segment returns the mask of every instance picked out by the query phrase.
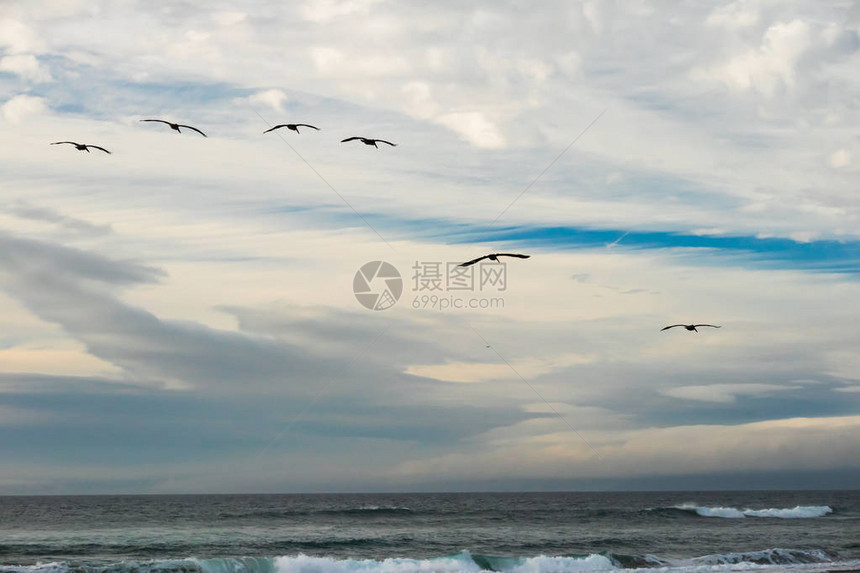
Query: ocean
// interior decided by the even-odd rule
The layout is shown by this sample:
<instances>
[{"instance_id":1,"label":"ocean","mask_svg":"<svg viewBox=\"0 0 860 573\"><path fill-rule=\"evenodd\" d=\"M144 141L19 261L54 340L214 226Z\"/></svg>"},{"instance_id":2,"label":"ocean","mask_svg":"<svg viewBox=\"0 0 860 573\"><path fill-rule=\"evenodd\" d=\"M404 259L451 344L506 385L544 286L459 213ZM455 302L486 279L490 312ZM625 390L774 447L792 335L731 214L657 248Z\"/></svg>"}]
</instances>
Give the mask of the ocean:
<instances>
[{"instance_id":1,"label":"ocean","mask_svg":"<svg viewBox=\"0 0 860 573\"><path fill-rule=\"evenodd\" d=\"M0 573L231 573L464 572L497 571L520 573L639 570L683 572L760 571L826 571L860 569L860 491L818 491L758 492L335 494L293 495L60 496L0 497Z\"/></svg>"}]
</instances>

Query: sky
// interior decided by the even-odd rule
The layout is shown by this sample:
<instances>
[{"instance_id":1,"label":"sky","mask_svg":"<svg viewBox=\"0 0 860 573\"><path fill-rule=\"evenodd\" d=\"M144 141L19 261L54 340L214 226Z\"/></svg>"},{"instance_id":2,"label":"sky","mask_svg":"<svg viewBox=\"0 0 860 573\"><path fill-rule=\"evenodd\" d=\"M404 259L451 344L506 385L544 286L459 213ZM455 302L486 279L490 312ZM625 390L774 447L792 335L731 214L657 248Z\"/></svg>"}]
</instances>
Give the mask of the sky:
<instances>
[{"instance_id":1,"label":"sky","mask_svg":"<svg viewBox=\"0 0 860 573\"><path fill-rule=\"evenodd\" d=\"M844 488L860 484L860 73L860 1L685 2L663 0L434 3L383 0L211 1L6 0L0 11L0 494L429 491L609 489ZM487 261L458 272L456 264L493 252L527 253L532 258ZM189 124L207 133L177 132L147 117ZM696 333L664 325L696 322L722 326ZM379 148L340 140L354 136L387 139ZM313 129L264 131L280 123L308 123ZM83 152L56 141L76 141L108 148Z\"/></svg>"}]
</instances>

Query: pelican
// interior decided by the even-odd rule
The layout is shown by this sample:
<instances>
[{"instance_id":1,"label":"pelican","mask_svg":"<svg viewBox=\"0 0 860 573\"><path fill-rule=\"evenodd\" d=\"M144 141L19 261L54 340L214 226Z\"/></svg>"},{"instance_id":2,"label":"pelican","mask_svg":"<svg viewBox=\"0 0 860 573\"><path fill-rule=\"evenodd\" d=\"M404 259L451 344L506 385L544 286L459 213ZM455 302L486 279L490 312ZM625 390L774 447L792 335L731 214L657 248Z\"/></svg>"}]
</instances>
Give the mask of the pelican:
<instances>
[{"instance_id":1,"label":"pelican","mask_svg":"<svg viewBox=\"0 0 860 573\"><path fill-rule=\"evenodd\" d=\"M693 331L698 332L697 327L704 327L721 328L721 326L706 324L693 324L689 325L681 324L676 324L674 325L666 326L660 330L663 331L676 327L684 327L688 331Z\"/></svg>"},{"instance_id":2,"label":"pelican","mask_svg":"<svg viewBox=\"0 0 860 573\"><path fill-rule=\"evenodd\" d=\"M264 134L284 127L288 128L288 129L300 134L299 127L306 127L311 128L315 130L320 130L317 127L307 124L298 123L300 124L280 124L273 127L263 132Z\"/></svg>"},{"instance_id":3,"label":"pelican","mask_svg":"<svg viewBox=\"0 0 860 573\"><path fill-rule=\"evenodd\" d=\"M104 148L99 146L87 144L80 144L75 142L69 141L63 141L51 143L51 145L62 144L70 144L74 145L77 150L89 152L89 148L95 148L100 150L106 153L110 154L111 152Z\"/></svg>"},{"instance_id":4,"label":"pelican","mask_svg":"<svg viewBox=\"0 0 860 573\"><path fill-rule=\"evenodd\" d=\"M174 123L163 120L155 119L142 119L141 122L158 122L163 123L167 125L172 129L177 131L177 132L181 133L180 128L181 127L187 128L195 131L199 133L205 137L207 137L205 133L198 129L192 126L188 125Z\"/></svg>"},{"instance_id":5,"label":"pelican","mask_svg":"<svg viewBox=\"0 0 860 573\"><path fill-rule=\"evenodd\" d=\"M378 149L377 142L385 143L391 146L396 146L397 144L392 143L385 140L368 138L360 137L351 137L340 141L343 142L347 142L355 140L359 140L363 143L367 145L372 145Z\"/></svg>"},{"instance_id":6,"label":"pelican","mask_svg":"<svg viewBox=\"0 0 860 573\"><path fill-rule=\"evenodd\" d=\"M521 254L505 253L494 253L477 258L459 265L461 267L466 267L474 264L482 260L487 259L498 262L498 257L502 256L513 257L524 259L530 258L530 255Z\"/></svg>"}]
</instances>

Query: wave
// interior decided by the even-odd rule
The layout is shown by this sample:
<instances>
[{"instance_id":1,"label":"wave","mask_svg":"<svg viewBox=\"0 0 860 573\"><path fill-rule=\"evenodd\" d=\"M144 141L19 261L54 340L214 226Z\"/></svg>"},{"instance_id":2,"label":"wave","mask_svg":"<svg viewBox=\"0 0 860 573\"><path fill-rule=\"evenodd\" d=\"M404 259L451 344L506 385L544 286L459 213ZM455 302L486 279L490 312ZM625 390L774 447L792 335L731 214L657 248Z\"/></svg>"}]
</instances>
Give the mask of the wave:
<instances>
[{"instance_id":1,"label":"wave","mask_svg":"<svg viewBox=\"0 0 860 573\"><path fill-rule=\"evenodd\" d=\"M774 548L765 550L748 552L711 555L694 559L692 561L699 564L708 565L733 565L743 563L763 565L788 565L829 563L833 562L833 557L823 550L803 550Z\"/></svg>"},{"instance_id":2,"label":"wave","mask_svg":"<svg viewBox=\"0 0 860 573\"><path fill-rule=\"evenodd\" d=\"M340 560L324 557L313 557L302 555L295 557L285 557L276 559L277 573L307 573L312 572L329 573L479 573L486 571L513 573L571 572L571 573L612 570L618 569L608 557L596 554L580 557L559 557L541 556L525 558L513 558L473 555L465 551L456 555L422 560L403 558L391 558L379 561L371 559L359 560Z\"/></svg>"},{"instance_id":3,"label":"wave","mask_svg":"<svg viewBox=\"0 0 860 573\"><path fill-rule=\"evenodd\" d=\"M635 557L609 554L593 554L578 556L559 556L507 557L472 554L467 551L452 555L425 559L395 558L381 559L341 559L300 554L273 558L234 558L127 561L104 566L94 566L61 562L40 563L29 566L0 566L0 573L481 573L486 572L509 573L586 573L598 571L659 571L663 573L727 573L738 570L783 571L789 564L793 570L817 572L827 570L858 568L860 562L839 562L825 551L774 548L760 551L711 555L680 561L663 560L653 555Z\"/></svg>"},{"instance_id":4,"label":"wave","mask_svg":"<svg viewBox=\"0 0 860 573\"><path fill-rule=\"evenodd\" d=\"M752 509L740 509L732 507L717 507L699 506L695 504L683 504L672 509L693 513L703 517L740 518L750 517L791 519L812 518L822 517L833 512L832 508L828 506L799 506L784 509L772 508L756 510Z\"/></svg>"},{"instance_id":5,"label":"wave","mask_svg":"<svg viewBox=\"0 0 860 573\"><path fill-rule=\"evenodd\" d=\"M350 508L327 510L319 510L314 513L329 515L388 515L386 514L395 515L412 514L413 512L410 508L397 506L381 506L370 505L354 508Z\"/></svg>"},{"instance_id":6,"label":"wave","mask_svg":"<svg viewBox=\"0 0 860 573\"><path fill-rule=\"evenodd\" d=\"M317 515L327 516L336 515L356 516L391 515L405 515L414 514L413 510L407 507L395 506L383 506L367 505L367 506L327 509L299 510L292 509L276 510L265 510L221 513L220 517L226 519L280 519L294 517L311 517Z\"/></svg>"}]
</instances>

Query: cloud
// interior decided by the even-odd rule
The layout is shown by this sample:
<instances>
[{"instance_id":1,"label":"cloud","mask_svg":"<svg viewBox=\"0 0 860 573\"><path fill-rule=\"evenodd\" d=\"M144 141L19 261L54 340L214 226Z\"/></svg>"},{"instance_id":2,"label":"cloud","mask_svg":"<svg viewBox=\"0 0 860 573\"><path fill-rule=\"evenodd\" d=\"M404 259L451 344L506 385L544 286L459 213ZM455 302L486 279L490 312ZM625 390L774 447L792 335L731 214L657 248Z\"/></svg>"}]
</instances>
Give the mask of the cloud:
<instances>
[{"instance_id":1,"label":"cloud","mask_svg":"<svg viewBox=\"0 0 860 573\"><path fill-rule=\"evenodd\" d=\"M5 120L13 124L19 124L23 122L30 116L42 114L47 108L46 102L45 98L22 94L13 97L5 102L0 106L0 110Z\"/></svg>"},{"instance_id":2,"label":"cloud","mask_svg":"<svg viewBox=\"0 0 860 573\"><path fill-rule=\"evenodd\" d=\"M310 50L311 59L319 73L328 76L336 76L340 78L374 78L397 77L404 73L409 67L408 61L402 56L385 52L357 54L347 52L331 46L318 46Z\"/></svg>"},{"instance_id":3,"label":"cloud","mask_svg":"<svg viewBox=\"0 0 860 573\"><path fill-rule=\"evenodd\" d=\"M235 11L223 11L212 14L212 19L221 26L231 26L247 21L247 13Z\"/></svg>"},{"instance_id":4,"label":"cloud","mask_svg":"<svg viewBox=\"0 0 860 573\"><path fill-rule=\"evenodd\" d=\"M465 140L479 148L494 149L505 147L506 142L498 127L493 123L480 111L472 111L468 112L454 112L445 114L438 117L437 121L455 131Z\"/></svg>"},{"instance_id":5,"label":"cloud","mask_svg":"<svg viewBox=\"0 0 860 573\"><path fill-rule=\"evenodd\" d=\"M0 238L0 339L10 408L72 417L24 433L11 463L17 476L37 476L31 458L40 455L41 475L69 476L68 487L101 487L104 468L121 456L123 484L156 491L190 488L232 489L353 486L355 475L378 485L398 465L447 459L466 481L477 459L497 483L528 469L536 480L579 472L601 476L587 449L506 365L506 360L585 436L607 449L608 475L673 472L744 466L729 459L733 444L759 435L743 453L752 468L774 443L803 450L776 471L800 475L830 437L839 442L856 427L821 423L818 442L764 438L758 422L807 418L824 420L856 415L858 395L845 380L857 380L859 219L852 168L857 119L856 22L823 3L642 4L622 11L607 3L441 4L430 11L421 4L348 0L248 6L239 13L182 1L164 10L140 3L106 11L88 2L32 2L4 10L0 36L7 79L2 114L6 121L29 121L26 129L1 130L5 197ZM409 295L387 313L367 313L355 301L350 282L360 263L384 258L407 270L417 260L455 260L507 247L528 248L533 258L510 269L504 311L432 313L411 308ZM320 124L323 132L294 140L299 157L275 139L263 138L254 106ZM691 314L725 325L713 335L657 335L669 317L692 321ZM96 158L73 152L46 155L59 133L106 145L115 154ZM285 439L269 447L255 475L210 476L225 461L238 467L289 425ZM138 124L142 112L203 127L210 138L188 137ZM442 483L447 465L427 463L394 484ZM339 146L339 138L358 134L381 136L401 145L384 150ZM98 440L89 443L68 404L99 423ZM66 454L75 438L101 466L83 466ZM603 108L607 112L574 145L559 155ZM534 180L534 185L495 223L490 222ZM24 89L13 85L48 77L56 79Z\"/></svg>"},{"instance_id":6,"label":"cloud","mask_svg":"<svg viewBox=\"0 0 860 573\"><path fill-rule=\"evenodd\" d=\"M271 89L269 90L262 91L248 97L248 100L253 104L262 104L270 106L274 111L283 112L283 104L288 101L287 95L283 91L275 89Z\"/></svg>"},{"instance_id":7,"label":"cloud","mask_svg":"<svg viewBox=\"0 0 860 573\"><path fill-rule=\"evenodd\" d=\"M829 165L835 169L842 168L851 165L851 155L849 151L845 149L839 149L832 154L829 159Z\"/></svg>"},{"instance_id":8,"label":"cloud","mask_svg":"<svg viewBox=\"0 0 860 573\"><path fill-rule=\"evenodd\" d=\"M800 466L809 469L827 469L848 467L856 467L860 446L855 438L860 427L860 416L832 418L796 418L737 425L703 425L656 428L632 432L627 431L584 434L600 454L599 460L585 443L570 432L537 435L512 439L492 432L473 441L467 451L401 463L396 470L397 475L419 479L432 469L452 480L486 480L502 474L510 479L547 478L579 479L661 475L666 476L742 471L749 472L779 471ZM558 426L558 420L549 419L523 422L522 426Z\"/></svg>"},{"instance_id":9,"label":"cloud","mask_svg":"<svg viewBox=\"0 0 860 573\"><path fill-rule=\"evenodd\" d=\"M36 346L18 346L7 349L0 349L0 372L7 373L17 373L21 372L75 376L118 374L118 370L109 364L94 357L79 348L45 348L47 342L42 341Z\"/></svg>"},{"instance_id":10,"label":"cloud","mask_svg":"<svg viewBox=\"0 0 860 573\"><path fill-rule=\"evenodd\" d=\"M760 15L753 3L740 1L736 1L716 8L707 16L706 25L719 26L724 26L732 29L749 27L758 23Z\"/></svg>"},{"instance_id":11,"label":"cloud","mask_svg":"<svg viewBox=\"0 0 860 573\"><path fill-rule=\"evenodd\" d=\"M575 365L588 364L597 359L595 355L581 355L569 353L559 356L552 360L537 360L517 361L509 365L503 362L499 363L455 362L437 365L411 365L405 370L407 374L429 378L447 382L464 383L482 382L497 379L518 379L522 376L529 379L548 373L554 370L568 368Z\"/></svg>"},{"instance_id":12,"label":"cloud","mask_svg":"<svg viewBox=\"0 0 860 573\"><path fill-rule=\"evenodd\" d=\"M784 386L769 384L723 384L690 386L662 389L661 393L668 396L684 400L688 400L719 403L734 403L738 396L764 396L783 391L795 389L797 386Z\"/></svg>"},{"instance_id":13,"label":"cloud","mask_svg":"<svg viewBox=\"0 0 860 573\"><path fill-rule=\"evenodd\" d=\"M765 33L760 47L735 57L725 64L707 71L702 71L695 74L696 79L706 79L710 77L723 82L734 90L743 91L754 90L768 97L774 96L781 90L790 90L795 87L796 69L800 58L812 46L812 33L809 26L805 21L799 19L789 22L778 22L769 27Z\"/></svg>"},{"instance_id":14,"label":"cloud","mask_svg":"<svg viewBox=\"0 0 860 573\"><path fill-rule=\"evenodd\" d=\"M37 207L23 202L11 205L6 207L6 211L18 217L35 221L40 221L54 224L68 231L88 236L100 236L112 233L114 229L109 225L96 225L84 220L62 214L53 209L45 207Z\"/></svg>"},{"instance_id":15,"label":"cloud","mask_svg":"<svg viewBox=\"0 0 860 573\"><path fill-rule=\"evenodd\" d=\"M0 404L0 427L7 428L11 427L32 426L37 426L47 421L48 417L41 413L28 410L10 407Z\"/></svg>"},{"instance_id":16,"label":"cloud","mask_svg":"<svg viewBox=\"0 0 860 573\"><path fill-rule=\"evenodd\" d=\"M24 281L41 276L48 277L53 272L57 277L66 276L79 280L92 281L117 285L141 284L154 282L164 275L161 270L131 262L115 261L77 249L56 246L49 243L19 238L0 233L0 265L10 282Z\"/></svg>"},{"instance_id":17,"label":"cloud","mask_svg":"<svg viewBox=\"0 0 860 573\"><path fill-rule=\"evenodd\" d=\"M324 23L336 18L341 18L345 16L351 16L367 13L369 9L384 0L306 0L301 9L302 15L308 20L315 23Z\"/></svg>"},{"instance_id":18,"label":"cloud","mask_svg":"<svg viewBox=\"0 0 860 573\"><path fill-rule=\"evenodd\" d=\"M8 72L16 74L26 80L38 83L52 81L51 73L43 67L35 56L31 54L8 55L0 59L0 72Z\"/></svg>"},{"instance_id":19,"label":"cloud","mask_svg":"<svg viewBox=\"0 0 860 573\"><path fill-rule=\"evenodd\" d=\"M30 52L38 52L44 49L44 44L39 37L38 33L25 23L15 18L6 17L0 19L0 46L4 47L12 54L20 54Z\"/></svg>"}]
</instances>

